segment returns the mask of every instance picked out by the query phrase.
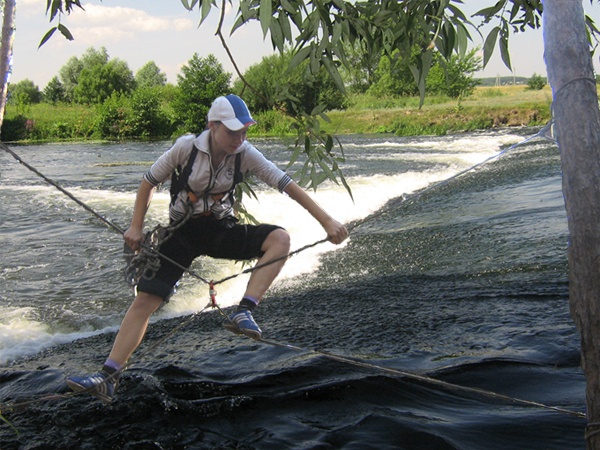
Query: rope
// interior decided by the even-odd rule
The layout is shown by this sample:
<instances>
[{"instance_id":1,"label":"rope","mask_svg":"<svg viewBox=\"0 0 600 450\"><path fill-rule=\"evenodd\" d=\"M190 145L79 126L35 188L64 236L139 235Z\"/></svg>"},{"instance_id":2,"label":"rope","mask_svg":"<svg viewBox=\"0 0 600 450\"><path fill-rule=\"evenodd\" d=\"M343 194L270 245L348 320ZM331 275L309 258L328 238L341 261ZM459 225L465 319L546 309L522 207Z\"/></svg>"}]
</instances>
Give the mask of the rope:
<instances>
[{"instance_id":1,"label":"rope","mask_svg":"<svg viewBox=\"0 0 600 450\"><path fill-rule=\"evenodd\" d=\"M523 145L536 138L541 138L555 142L557 141L553 136L553 132L554 120L552 120L535 134L525 139L506 148L494 155L441 181L428 186L411 195L403 196L400 203L404 203L408 201L415 201L428 192L439 188L446 185L460 177L483 166L516 148ZM374 219L382 216L399 205L397 204L382 208L377 212L361 220L354 222L350 229L352 230Z\"/></svg>"},{"instance_id":2,"label":"rope","mask_svg":"<svg viewBox=\"0 0 600 450\"><path fill-rule=\"evenodd\" d=\"M562 93L566 91L566 88L573 84L578 83L576 82L584 81L588 82L592 84L594 88L596 88L597 82L594 78L588 77L579 77L570 80L562 85L554 94L554 98L556 98Z\"/></svg>"},{"instance_id":3,"label":"rope","mask_svg":"<svg viewBox=\"0 0 600 450\"><path fill-rule=\"evenodd\" d=\"M401 377L410 379L433 385L455 391L461 391L486 397L526 406L536 407L570 415L580 418L586 418L585 414L580 412L558 407L546 405L538 402L520 399L478 388L467 387L450 383L423 375L386 367L365 362L359 359L355 359L328 352L304 348L271 340L261 339L260 341L269 345L304 352L312 353L329 359L363 368L384 372Z\"/></svg>"},{"instance_id":4,"label":"rope","mask_svg":"<svg viewBox=\"0 0 600 450\"><path fill-rule=\"evenodd\" d=\"M160 266L160 256L162 256L158 250L162 244L170 239L176 230L182 227L193 215L193 208L191 203L187 202L184 216L166 227L159 225L145 235L145 238L140 250L136 253L131 252L129 247L125 245L125 250L129 253L128 260L128 264L125 270L125 278L130 286L136 286L141 278L153 279Z\"/></svg>"},{"instance_id":5,"label":"rope","mask_svg":"<svg viewBox=\"0 0 600 450\"><path fill-rule=\"evenodd\" d=\"M369 363L357 358L352 358L329 352L311 349L267 339L260 338L259 342L272 346L321 356L331 360L370 370L377 371L439 387L452 391L464 392L484 397L524 406L535 407L584 419L586 418L584 413L560 407L548 405L538 402L521 399L483 389L463 386L447 382L424 375ZM194 313L180 323L168 333L124 365L121 369L108 377L105 382L111 381L118 378L121 373L163 344L211 306L216 307L219 313L226 318L229 318L218 305L209 303L206 307ZM87 390L76 392L71 392L63 394L53 394L26 401L11 404L7 403L0 403L0 413L7 411L19 412L29 406L43 401L58 400L85 394ZM586 433L586 439L600 433L600 430ZM600 426L600 423L589 423L587 427Z\"/></svg>"},{"instance_id":6,"label":"rope","mask_svg":"<svg viewBox=\"0 0 600 450\"><path fill-rule=\"evenodd\" d=\"M598 427L600 427L600 423L598 422L591 422L586 425L585 439L586 441L591 439L591 438L600 434L600 429L597 429L593 431L590 431L590 429Z\"/></svg>"},{"instance_id":7,"label":"rope","mask_svg":"<svg viewBox=\"0 0 600 450\"><path fill-rule=\"evenodd\" d=\"M141 276L152 276L157 267L154 258L161 257L190 275L208 285L217 285L285 259L328 241L327 237L302 247L289 253L244 270L240 272L215 281L210 281L186 267L158 252L157 247L145 241L142 245L142 250L139 254L139 258L133 257L130 262L134 262L132 267L128 267L126 271L126 279L130 284ZM539 137L556 142L552 135L553 120L552 120L537 133L523 140L504 149L500 152L446 179L431 185L413 194L402 197L402 203L416 200L426 193L445 185L458 178L496 159L517 147L523 145L532 140ZM99 219L121 234L125 234L122 229L77 198L71 193L27 163L3 143L0 143L0 147L16 159L20 163L49 183ZM349 232L368 222L380 217L392 209L392 205L381 209L377 212L361 220L355 221L347 226ZM188 220L191 213L188 209L184 220ZM158 232L162 227L158 226L151 233Z\"/></svg>"},{"instance_id":8,"label":"rope","mask_svg":"<svg viewBox=\"0 0 600 450\"><path fill-rule=\"evenodd\" d=\"M464 387L422 375L381 366L323 351L308 349L267 339L260 339L265 344L319 355L340 362L360 367L384 372L453 390L457 390L523 405L537 407L582 418L585 418L585 414L567 409L547 405L537 402L519 399L477 388ZM228 317L214 300L214 285L216 285L282 260L327 241L329 239L321 239L289 253L289 254L269 261L217 281L209 281L187 268L182 269L210 286L211 303L201 310L192 314L185 320L131 361L127 362L121 370L110 376L109 379L116 378L135 361L141 359L161 345L211 306L218 309L219 313L228 319ZM156 249L161 240L168 239L181 223L168 227L157 227L147 235L141 251L134 259L138 258L127 275L128 279L133 280L140 276L153 276L156 264L151 259L160 257L182 268L178 263L160 254ZM427 187L412 195L403 198L401 202L417 199L425 193L447 184L461 176L478 168L537 137L555 141L552 135L553 120L534 135L505 149L481 162L470 167L442 181ZM0 142L0 147L15 158L19 162L118 232L124 234L123 230L108 219L102 216L58 184L24 161L4 144ZM66 398L87 392L81 391L64 394L54 394L28 401L11 404L0 404L0 413L7 410L14 411L40 401ZM387 207L372 215L349 226L349 231L386 213L391 208ZM600 432L600 430L586 434L586 439ZM599 426L599 423L590 423L588 427ZM190 211L183 219L188 220L191 215Z\"/></svg>"},{"instance_id":9,"label":"rope","mask_svg":"<svg viewBox=\"0 0 600 450\"><path fill-rule=\"evenodd\" d=\"M40 172L32 166L27 163L8 147L4 143L0 142L0 148L1 148L15 158L19 163L23 165L31 171L35 173L48 183L53 186L66 195L86 210L94 215L109 226L119 233L124 235L124 230L119 227L109 220L98 213L61 186L57 183Z\"/></svg>"}]
</instances>

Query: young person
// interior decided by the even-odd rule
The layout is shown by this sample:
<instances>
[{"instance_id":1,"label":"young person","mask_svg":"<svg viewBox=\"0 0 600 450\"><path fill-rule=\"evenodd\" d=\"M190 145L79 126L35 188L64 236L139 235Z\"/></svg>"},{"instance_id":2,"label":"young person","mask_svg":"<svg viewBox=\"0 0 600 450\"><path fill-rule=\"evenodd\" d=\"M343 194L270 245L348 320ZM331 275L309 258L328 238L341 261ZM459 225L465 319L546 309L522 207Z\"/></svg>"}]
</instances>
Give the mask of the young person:
<instances>
[{"instance_id":1,"label":"young person","mask_svg":"<svg viewBox=\"0 0 600 450\"><path fill-rule=\"evenodd\" d=\"M177 167L185 167L195 146L197 150L187 182L188 189L181 190L170 206L169 213L172 222L182 219L191 203L193 215L157 250L169 259L161 258L160 267L152 279L141 278L137 286L137 294L125 315L108 358L98 374L68 377L67 385L75 391L86 391L107 403L111 402L123 367L143 339L150 317L170 295L175 285L194 259L200 255L237 260L249 260L258 258L257 266L276 260L252 272L242 300L224 325L226 329L260 340L262 332L252 317L253 311L282 268L290 249L290 237L287 231L275 224L246 225L238 224L233 211L232 187L237 170L244 174L253 174L267 184L284 192L308 211L322 226L331 242L338 244L347 238L348 232L345 226L335 220L325 211L283 171L279 169L246 140L247 128L256 123L241 98L232 94L215 99L208 113L208 129L198 136L188 135L179 138L172 147L157 160L143 178L136 197L130 228L124 233L125 243L135 251L139 250L144 237L143 229L145 216L156 187L170 178ZM168 259L179 263L174 266Z\"/></svg>"}]
</instances>

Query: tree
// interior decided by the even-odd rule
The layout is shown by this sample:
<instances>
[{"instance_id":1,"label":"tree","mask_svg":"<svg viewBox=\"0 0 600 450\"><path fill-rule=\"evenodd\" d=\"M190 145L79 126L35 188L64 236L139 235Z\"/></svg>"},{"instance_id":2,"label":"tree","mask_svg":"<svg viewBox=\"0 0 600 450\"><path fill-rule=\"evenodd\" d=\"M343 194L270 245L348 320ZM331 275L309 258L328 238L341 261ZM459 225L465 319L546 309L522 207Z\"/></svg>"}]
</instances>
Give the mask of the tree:
<instances>
[{"instance_id":1,"label":"tree","mask_svg":"<svg viewBox=\"0 0 600 450\"><path fill-rule=\"evenodd\" d=\"M106 48L102 47L99 51L90 47L80 58L72 57L67 62L59 71L60 80L64 89L64 97L66 101L87 104L99 104L111 96L113 92L123 93L127 94L132 92L135 87L134 75L125 62L118 59L110 59Z\"/></svg>"},{"instance_id":2,"label":"tree","mask_svg":"<svg viewBox=\"0 0 600 450\"><path fill-rule=\"evenodd\" d=\"M167 80L166 76L155 63L154 61L150 61L137 71L135 75L135 80L138 88L143 88L160 87L165 86Z\"/></svg>"},{"instance_id":3,"label":"tree","mask_svg":"<svg viewBox=\"0 0 600 450\"><path fill-rule=\"evenodd\" d=\"M79 75L77 84L73 90L73 100L78 103L87 104L98 104L110 97L113 93L128 94L134 90L135 86L135 80L133 74L126 63L118 59L113 59L103 63L94 63L86 64L84 60L84 67Z\"/></svg>"},{"instance_id":4,"label":"tree","mask_svg":"<svg viewBox=\"0 0 600 450\"><path fill-rule=\"evenodd\" d=\"M63 86L64 94L64 100L67 102L73 102L73 92L78 82L79 76L83 68L83 63L76 57L71 57L59 70L59 80Z\"/></svg>"},{"instance_id":5,"label":"tree","mask_svg":"<svg viewBox=\"0 0 600 450\"><path fill-rule=\"evenodd\" d=\"M43 92L43 98L46 102L54 104L61 102L65 100L65 89L63 85L57 76L54 76L50 81L45 88Z\"/></svg>"},{"instance_id":6,"label":"tree","mask_svg":"<svg viewBox=\"0 0 600 450\"><path fill-rule=\"evenodd\" d=\"M527 81L527 89L532 90L539 90L543 89L546 85L546 81L545 78L540 75L536 73L534 73L531 78Z\"/></svg>"},{"instance_id":7,"label":"tree","mask_svg":"<svg viewBox=\"0 0 600 450\"><path fill-rule=\"evenodd\" d=\"M235 81L234 90L242 95L251 111L261 112L270 110L274 108L285 111L289 111L296 107L300 107L303 113L308 114L317 106L324 105L327 110L344 108L345 97L337 88L324 69L310 79L310 84L304 77L304 72L308 70L306 62L291 70L287 70L290 60L293 56L293 52L289 51L281 55L272 55L263 58L260 63L251 66L244 72L244 79L254 88L244 90L245 86L241 80Z\"/></svg>"},{"instance_id":8,"label":"tree","mask_svg":"<svg viewBox=\"0 0 600 450\"><path fill-rule=\"evenodd\" d=\"M459 55L453 54L446 60L436 53L435 62L426 79L426 84L427 92L437 94L442 94L454 98L465 97L471 95L479 82L473 78L473 74L482 68L481 63L481 59L477 54L479 49L473 49L464 55Z\"/></svg>"},{"instance_id":9,"label":"tree","mask_svg":"<svg viewBox=\"0 0 600 450\"><path fill-rule=\"evenodd\" d=\"M15 23L16 0L4 0L2 33L0 43L0 117L0 128L3 121L7 98L9 78L11 67L12 46L14 37Z\"/></svg>"},{"instance_id":10,"label":"tree","mask_svg":"<svg viewBox=\"0 0 600 450\"><path fill-rule=\"evenodd\" d=\"M563 190L568 221L570 245L568 249L570 305L571 313L580 332L582 364L586 379L587 416L588 426L586 430L587 449L600 449L600 436L598 432L600 419L600 360L598 354L600 343L600 278L598 274L598 262L600 258L600 230L597 225L600 220L600 113L595 80L586 33L582 3L569 0L547 0L545 4L544 19L545 60L548 71L548 79L553 91L553 109L558 145L560 149L563 172Z\"/></svg>"},{"instance_id":11,"label":"tree","mask_svg":"<svg viewBox=\"0 0 600 450\"><path fill-rule=\"evenodd\" d=\"M196 53L181 70L181 74L178 75L178 90L173 101L173 107L177 124L187 132L198 133L205 128L207 114L213 100L217 97L229 93L231 74L225 71L214 55L210 54L206 58L202 58Z\"/></svg>"},{"instance_id":12,"label":"tree","mask_svg":"<svg viewBox=\"0 0 600 450\"><path fill-rule=\"evenodd\" d=\"M40 103L42 99L42 94L40 91L38 86L34 84L34 82L28 79L24 79L15 84L11 84L9 87L8 96L8 103L12 104L16 102L29 105L30 104Z\"/></svg>"}]
</instances>

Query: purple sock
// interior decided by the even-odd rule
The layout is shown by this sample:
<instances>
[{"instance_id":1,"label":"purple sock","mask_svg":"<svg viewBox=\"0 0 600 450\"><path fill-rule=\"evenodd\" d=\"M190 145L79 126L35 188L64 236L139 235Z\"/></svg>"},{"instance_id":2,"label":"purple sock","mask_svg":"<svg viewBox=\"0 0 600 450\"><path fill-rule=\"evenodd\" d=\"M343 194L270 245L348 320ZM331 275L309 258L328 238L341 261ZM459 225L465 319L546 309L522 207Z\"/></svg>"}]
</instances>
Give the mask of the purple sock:
<instances>
[{"instance_id":1,"label":"purple sock","mask_svg":"<svg viewBox=\"0 0 600 450\"><path fill-rule=\"evenodd\" d=\"M104 364L103 369L104 370L110 374L120 371L122 367L122 365L121 365L115 361L109 358L109 360L108 358Z\"/></svg>"},{"instance_id":2,"label":"purple sock","mask_svg":"<svg viewBox=\"0 0 600 450\"><path fill-rule=\"evenodd\" d=\"M258 300L255 298L251 296L245 295L241 301L240 302L238 308L238 310L244 309L246 310L253 311L254 309L258 304Z\"/></svg>"}]
</instances>

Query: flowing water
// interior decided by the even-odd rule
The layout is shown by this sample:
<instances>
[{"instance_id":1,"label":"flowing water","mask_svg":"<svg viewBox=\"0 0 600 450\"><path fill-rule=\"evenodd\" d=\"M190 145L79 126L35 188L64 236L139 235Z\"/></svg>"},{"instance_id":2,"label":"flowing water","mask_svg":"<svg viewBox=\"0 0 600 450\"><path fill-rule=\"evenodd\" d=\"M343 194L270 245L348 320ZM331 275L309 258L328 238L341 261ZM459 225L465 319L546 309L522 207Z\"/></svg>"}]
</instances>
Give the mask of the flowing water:
<instances>
[{"instance_id":1,"label":"flowing water","mask_svg":"<svg viewBox=\"0 0 600 450\"><path fill-rule=\"evenodd\" d=\"M152 448L537 449L584 449L584 419L545 408L516 404L326 357L330 353L395 371L418 374L446 382L583 413L585 380L579 365L579 337L569 313L566 250L568 240L558 150L553 143L539 138L515 147L538 130L522 129L439 137L351 136L342 139L346 162L341 165L352 190L352 199L341 185L328 184L312 196L339 221L359 224L344 245L321 244L293 256L255 314L266 338L306 350L249 342L221 330L218 314L207 312L194 319L198 331L183 330L127 373L114 403L107 408L90 399L60 399L61 409L75 402L86 407L52 428L16 438L8 427L0 428L0 448L100 448L95 442L60 428L75 425L98 433L98 429L73 417L107 409L124 412L126 421L104 423L109 443L101 448ZM123 247L121 235L6 154L0 158L0 362L6 369L0 376L0 395L7 400L65 390L63 376L77 370L93 370L108 353L113 336L133 295L123 276ZM121 229L127 228L137 187L145 170L169 146L169 142L112 144L65 144L11 147L20 157ZM258 199L245 202L258 220L280 224L290 231L295 249L324 238L321 227L290 199L259 184ZM170 302L154 316L147 345L160 330L165 333L208 304L208 289L204 283L187 274ZM192 269L211 281L242 272L240 264L200 258ZM219 286L217 300L223 308L237 303L248 277L242 274ZM290 154L281 140L252 141L283 169ZM165 188L154 195L147 226L165 222L169 195ZM512 149L499 158L448 182L443 181L508 148ZM14 424L31 431L38 426L34 417L14 415ZM159 415L141 418L155 392L163 396L150 408ZM56 415L57 402L38 410L38 416ZM49 447L24 446L23 441L43 443ZM142 421L146 424L145 433L134 432Z\"/></svg>"}]
</instances>

